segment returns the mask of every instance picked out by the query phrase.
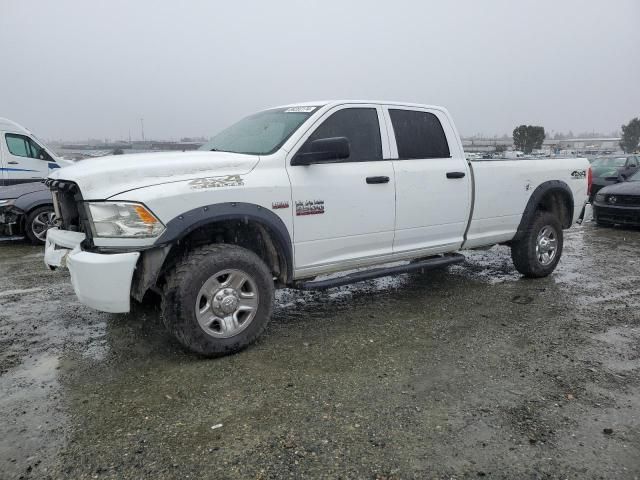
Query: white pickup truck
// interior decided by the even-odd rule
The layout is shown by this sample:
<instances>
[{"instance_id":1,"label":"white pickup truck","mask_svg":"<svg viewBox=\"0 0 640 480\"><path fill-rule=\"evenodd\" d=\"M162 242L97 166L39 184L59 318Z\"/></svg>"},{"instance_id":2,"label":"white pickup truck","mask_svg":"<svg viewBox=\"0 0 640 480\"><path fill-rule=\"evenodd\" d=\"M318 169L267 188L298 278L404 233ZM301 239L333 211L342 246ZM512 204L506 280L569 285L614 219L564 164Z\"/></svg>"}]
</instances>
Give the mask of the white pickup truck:
<instances>
[{"instance_id":1,"label":"white pickup truck","mask_svg":"<svg viewBox=\"0 0 640 480\"><path fill-rule=\"evenodd\" d=\"M564 231L576 221L587 198L591 171L587 159L485 160L467 163L457 131L447 111L441 107L374 101L333 101L298 104L270 109L251 115L218 134L198 152L127 155L97 159L53 172L47 181L53 192L59 227L48 231L44 261L50 268L67 265L75 291L82 304L108 312L128 312L131 297L140 300L149 289L161 294L163 322L184 346L203 355L214 356L235 352L251 343L262 333L271 315L275 288L322 289L393 274L446 266L464 260L457 251L500 244L510 245L515 268L528 278L550 275L561 258ZM322 279L324 273L349 272Z\"/></svg>"}]
</instances>

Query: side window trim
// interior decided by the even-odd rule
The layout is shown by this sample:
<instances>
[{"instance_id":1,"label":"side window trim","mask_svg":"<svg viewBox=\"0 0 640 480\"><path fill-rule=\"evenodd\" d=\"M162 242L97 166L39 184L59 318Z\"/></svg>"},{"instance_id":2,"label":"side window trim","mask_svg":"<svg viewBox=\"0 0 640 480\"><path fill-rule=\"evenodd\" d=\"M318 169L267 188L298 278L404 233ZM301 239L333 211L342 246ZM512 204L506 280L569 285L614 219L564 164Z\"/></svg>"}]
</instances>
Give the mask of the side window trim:
<instances>
[{"instance_id":1,"label":"side window trim","mask_svg":"<svg viewBox=\"0 0 640 480\"><path fill-rule=\"evenodd\" d=\"M327 163L330 164L356 163L388 161L392 159L389 133L384 114L384 110L381 105L373 104L343 104L337 105L323 113L320 117L315 120L298 140L292 149L288 153L286 157L286 165L290 166L292 160L301 148L305 145L307 141L324 122L335 113L341 110L358 108L367 109L375 109L378 117L378 124L382 150L382 158L376 160L342 161Z\"/></svg>"},{"instance_id":2,"label":"side window trim","mask_svg":"<svg viewBox=\"0 0 640 480\"><path fill-rule=\"evenodd\" d=\"M383 105L383 111L386 125L389 137L390 159L396 161L406 161L427 159L431 158L436 159L456 158L460 155L458 151L459 149L457 143L451 141L451 137L456 135L451 129L452 128L446 115L442 112L438 110L433 110L416 106L388 105ZM440 156L417 158L400 158L398 151L395 132L389 111L390 109L394 109L423 112L432 114L437 118L441 125L449 148L449 156L445 157Z\"/></svg>"},{"instance_id":3,"label":"side window trim","mask_svg":"<svg viewBox=\"0 0 640 480\"><path fill-rule=\"evenodd\" d=\"M384 105L385 121L390 132L390 140L392 155L391 159L395 161L409 161L416 160L439 159L450 159L454 157L453 150L454 145L450 141L450 136L447 130L448 130L449 122L444 122L440 111L434 111L430 109L417 107L406 107L399 105ZM449 152L448 156L437 155L431 156L422 156L418 158L410 157L408 158L400 157L397 145L397 140L391 117L390 110L400 110L411 111L431 114L437 119L440 124Z\"/></svg>"}]
</instances>

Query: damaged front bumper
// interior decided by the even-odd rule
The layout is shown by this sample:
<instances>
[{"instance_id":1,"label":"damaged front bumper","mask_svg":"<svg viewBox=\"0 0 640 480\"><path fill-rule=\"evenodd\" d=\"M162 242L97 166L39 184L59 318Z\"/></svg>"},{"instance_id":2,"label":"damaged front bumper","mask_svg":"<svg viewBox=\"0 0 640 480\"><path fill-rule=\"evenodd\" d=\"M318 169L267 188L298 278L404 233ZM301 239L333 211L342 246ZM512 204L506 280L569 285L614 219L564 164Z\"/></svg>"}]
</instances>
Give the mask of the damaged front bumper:
<instances>
[{"instance_id":1,"label":"damaged front bumper","mask_svg":"<svg viewBox=\"0 0 640 480\"><path fill-rule=\"evenodd\" d=\"M124 313L130 311L130 297L132 277L141 252L134 252L111 254L105 254L86 252L81 249L81 244L85 237L85 233L61 230L57 228L48 229L45 247L45 265L52 269L66 266L70 273L72 285L77 296L81 303L98 310L113 313Z\"/></svg>"},{"instance_id":2,"label":"damaged front bumper","mask_svg":"<svg viewBox=\"0 0 640 480\"><path fill-rule=\"evenodd\" d=\"M0 235L5 235L12 236L20 233L22 220L24 213L23 211L11 205L7 206L0 206Z\"/></svg>"}]
</instances>

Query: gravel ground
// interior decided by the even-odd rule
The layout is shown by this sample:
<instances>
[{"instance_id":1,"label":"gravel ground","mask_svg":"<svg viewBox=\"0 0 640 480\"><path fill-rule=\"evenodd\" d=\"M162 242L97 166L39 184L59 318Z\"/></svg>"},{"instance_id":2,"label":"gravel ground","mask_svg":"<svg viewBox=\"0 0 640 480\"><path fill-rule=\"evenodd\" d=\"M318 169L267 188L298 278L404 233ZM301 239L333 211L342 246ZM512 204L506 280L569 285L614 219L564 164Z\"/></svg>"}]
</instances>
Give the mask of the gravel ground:
<instances>
[{"instance_id":1,"label":"gravel ground","mask_svg":"<svg viewBox=\"0 0 640 480\"><path fill-rule=\"evenodd\" d=\"M536 281L521 279L512 266L507 247L468 253L466 264L443 271L372 281L323 293L279 292L274 318L258 343L239 355L208 361L184 352L163 329L156 306L138 305L130 315L115 315L92 311L76 302L66 271L46 272L41 249L11 241L0 244L0 478L376 478L640 478L640 232L584 226L566 232L565 255L554 275Z\"/></svg>"}]
</instances>

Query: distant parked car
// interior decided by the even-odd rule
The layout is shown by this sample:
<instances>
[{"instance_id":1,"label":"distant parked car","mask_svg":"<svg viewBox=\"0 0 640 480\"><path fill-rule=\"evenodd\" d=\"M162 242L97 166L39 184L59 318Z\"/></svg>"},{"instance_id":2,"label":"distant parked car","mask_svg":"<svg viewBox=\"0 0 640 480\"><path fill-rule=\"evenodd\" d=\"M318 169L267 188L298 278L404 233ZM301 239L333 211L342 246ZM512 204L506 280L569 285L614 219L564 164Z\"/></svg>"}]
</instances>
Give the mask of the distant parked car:
<instances>
[{"instance_id":1,"label":"distant parked car","mask_svg":"<svg viewBox=\"0 0 640 480\"><path fill-rule=\"evenodd\" d=\"M0 187L0 235L24 235L34 244L44 244L46 237L47 230L54 226L55 216L51 191L41 181L10 186Z\"/></svg>"},{"instance_id":2,"label":"distant parked car","mask_svg":"<svg viewBox=\"0 0 640 480\"><path fill-rule=\"evenodd\" d=\"M594 214L594 218L597 224L601 226L612 226L616 224L632 226L640 226L640 171L638 171L627 180L602 188L595 197L593 204Z\"/></svg>"},{"instance_id":3,"label":"distant parked car","mask_svg":"<svg viewBox=\"0 0 640 480\"><path fill-rule=\"evenodd\" d=\"M598 191L604 187L609 185L613 185L630 177L636 173L640 168L640 155L620 155L622 156L604 157L598 157L591 160L591 164L593 173L593 181L590 200L593 200Z\"/></svg>"},{"instance_id":4,"label":"distant parked car","mask_svg":"<svg viewBox=\"0 0 640 480\"><path fill-rule=\"evenodd\" d=\"M0 118L0 186L4 186L38 181L47 177L52 170L72 164L73 162L58 157L28 130L16 123L4 118Z\"/></svg>"}]
</instances>

